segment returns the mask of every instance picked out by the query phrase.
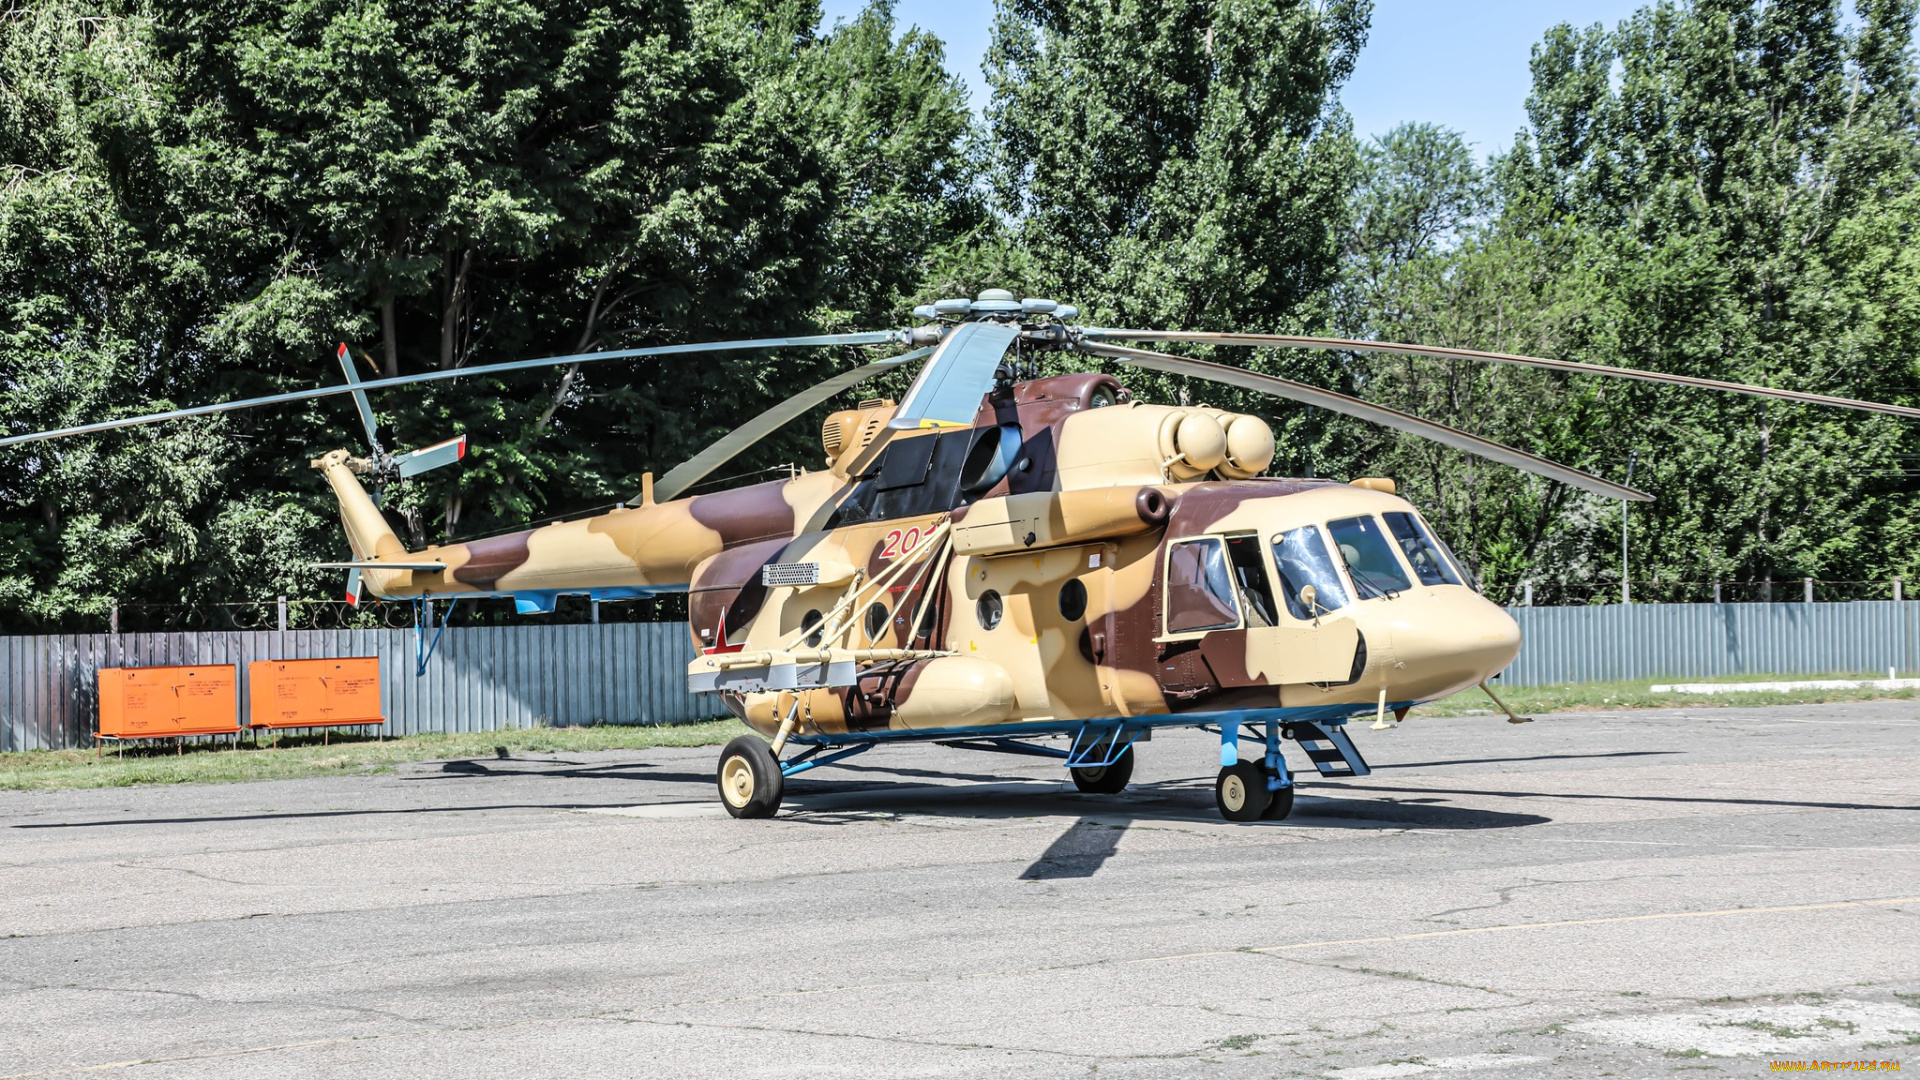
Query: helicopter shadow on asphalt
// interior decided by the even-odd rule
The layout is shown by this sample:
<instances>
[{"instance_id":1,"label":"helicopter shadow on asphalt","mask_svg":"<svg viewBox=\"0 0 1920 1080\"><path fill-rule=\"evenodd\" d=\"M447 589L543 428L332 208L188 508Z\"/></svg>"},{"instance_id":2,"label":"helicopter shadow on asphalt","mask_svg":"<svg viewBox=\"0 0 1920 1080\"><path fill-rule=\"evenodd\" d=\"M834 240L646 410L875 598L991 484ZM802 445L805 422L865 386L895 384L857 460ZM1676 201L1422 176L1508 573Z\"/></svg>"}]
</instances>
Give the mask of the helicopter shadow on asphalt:
<instances>
[{"instance_id":1,"label":"helicopter shadow on asphalt","mask_svg":"<svg viewBox=\"0 0 1920 1080\"><path fill-rule=\"evenodd\" d=\"M1303 783L1292 813L1285 820L1238 823L1221 822L1212 805L1211 786L1204 778L1145 786L1150 799L1162 804L1146 814L1133 806L1083 814L1021 873L1022 881L1093 877L1116 852L1125 833L1136 823L1156 824L1184 820L1203 821L1221 827L1286 831L1346 829L1459 830L1504 829L1550 823L1552 819L1541 815L1489 811L1444 805L1449 800L1438 798L1351 799L1307 794L1309 785Z\"/></svg>"},{"instance_id":2,"label":"helicopter shadow on asphalt","mask_svg":"<svg viewBox=\"0 0 1920 1080\"><path fill-rule=\"evenodd\" d=\"M1116 854L1126 833L1137 824L1155 826L1193 824L1219 828L1274 830L1275 835L1306 830L1469 830L1516 828L1552 822L1547 816L1460 807L1443 797L1355 798L1312 794L1312 782L1304 782L1293 812L1286 820L1233 823L1222 821L1214 806L1211 777L1194 777L1134 785L1121 795L1084 795L1064 781L1010 780L1002 776L984 784L864 784L850 791L845 784L793 784L781 815L797 822L832 825L924 815L931 817L1004 819L1071 816L1075 818L1018 877L1023 881L1092 877Z\"/></svg>"},{"instance_id":3,"label":"helicopter shadow on asphalt","mask_svg":"<svg viewBox=\"0 0 1920 1080\"><path fill-rule=\"evenodd\" d=\"M1313 780L1303 778L1293 813L1283 821L1222 822L1214 806L1211 778L1200 776L1136 784L1120 795L1083 795L1067 780L849 763L834 765L835 772L856 774L856 778L797 778L789 780L781 818L795 824L840 828L878 820L929 819L1023 819L1070 816L1074 819L1018 877L1021 881L1094 877L1117 852L1126 833L1137 824L1156 826L1192 824L1218 828L1288 830L1469 830L1518 828L1551 822L1545 815L1460 807L1444 796L1409 792L1352 797L1331 787L1320 795ZM644 762L588 764L581 761L466 760L444 762L436 773L421 773L417 778L541 777L554 779L627 780L706 786L712 782L708 775L657 769Z\"/></svg>"}]
</instances>

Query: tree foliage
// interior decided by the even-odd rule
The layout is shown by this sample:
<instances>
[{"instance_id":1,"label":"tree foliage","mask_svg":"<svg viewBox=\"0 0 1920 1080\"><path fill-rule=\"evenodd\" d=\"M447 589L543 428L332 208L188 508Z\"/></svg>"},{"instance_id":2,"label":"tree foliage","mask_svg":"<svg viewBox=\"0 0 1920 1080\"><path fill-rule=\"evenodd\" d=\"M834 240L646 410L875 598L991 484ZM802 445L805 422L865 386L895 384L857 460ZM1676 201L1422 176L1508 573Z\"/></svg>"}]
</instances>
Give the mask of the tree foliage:
<instances>
[{"instance_id":1,"label":"tree foliage","mask_svg":"<svg viewBox=\"0 0 1920 1080\"><path fill-rule=\"evenodd\" d=\"M0 15L0 151L9 164L0 209L0 383L10 432L338 381L332 344L347 340L376 372L390 375L543 355L869 324L896 309L925 272L920 236L949 234L977 222L965 95L926 34L897 34L886 2L823 34L814 2L691 5L675 0L405 4L373 0L226 1L98 7L53 0ZM325 488L301 465L321 449L365 442L344 398L307 406L21 448L4 456L5 546L0 556L0 607L15 619L51 621L133 599L198 603L320 591L305 563L339 554ZM689 364L587 368L440 384L377 401L387 446L415 446L465 431L476 446L464 469L425 477L388 500L416 543L630 496L643 470L673 465L742 416L743 406L797 390L837 358L783 355Z\"/></svg>"},{"instance_id":2,"label":"tree foliage","mask_svg":"<svg viewBox=\"0 0 1920 1080\"><path fill-rule=\"evenodd\" d=\"M1909 2L1864 2L1851 30L1829 0L1760 3L1703 0L1647 7L1614 29L1556 27L1534 51L1528 128L1483 177L1495 200L1486 217L1449 244L1426 243L1413 223L1355 238L1347 314L1357 332L1659 370L1886 401L1911 402L1915 388L1915 193L1920 176L1911 52L1915 8ZM1630 518L1633 578L1673 582L1882 579L1911 571L1912 425L1887 418L1720 394L1397 360L1372 366L1379 392L1434 417L1623 480L1630 455L1638 460L1635 482L1658 497ZM1523 580L1575 586L1618 581L1619 508L1509 475L1493 476L1435 448L1398 445L1378 459L1416 478L1415 493L1438 504L1496 584L1516 590ZM1370 173L1364 203L1444 204L1472 163L1455 149L1447 168L1419 170L1431 134L1405 128L1380 142L1374 155L1397 164Z\"/></svg>"},{"instance_id":3,"label":"tree foliage","mask_svg":"<svg viewBox=\"0 0 1920 1080\"><path fill-rule=\"evenodd\" d=\"M331 350L346 340L369 375L463 368L493 361L692 340L897 325L911 303L998 285L1076 303L1097 324L1329 333L1553 356L1912 403L1920 354L1920 112L1913 58L1914 0L1658 0L1615 27L1556 27L1535 47L1527 123L1508 154L1480 162L1456 133L1417 124L1359 140L1338 101L1372 17L1367 0L1001 0L987 69L994 96L977 121L934 36L896 24L889 0L826 28L816 0L473 0L427 5L380 0L31 0L0 13L0 421L10 433L339 381ZM1214 349L1203 355L1331 386L1622 480L1633 455L1636 482L1659 499L1629 518L1634 578L1681 582L1913 576L1915 440L1905 422L1686 390L1420 359ZM0 623L21 628L88 621L115 600L200 604L333 592L306 564L341 553L330 499L306 459L365 439L350 406L338 399L0 451ZM465 465L389 492L389 509L416 543L630 497L643 470L670 467L732 425L851 359L819 352L579 367L418 387L377 401L388 447L416 446L464 431L476 447ZM1265 412L1281 435L1280 469L1336 477L1391 474L1504 598L1528 582L1576 600L1617 585L1620 507L1440 447L1287 404L1129 371L1136 389ZM811 459L811 433L794 424L743 465Z\"/></svg>"}]
</instances>

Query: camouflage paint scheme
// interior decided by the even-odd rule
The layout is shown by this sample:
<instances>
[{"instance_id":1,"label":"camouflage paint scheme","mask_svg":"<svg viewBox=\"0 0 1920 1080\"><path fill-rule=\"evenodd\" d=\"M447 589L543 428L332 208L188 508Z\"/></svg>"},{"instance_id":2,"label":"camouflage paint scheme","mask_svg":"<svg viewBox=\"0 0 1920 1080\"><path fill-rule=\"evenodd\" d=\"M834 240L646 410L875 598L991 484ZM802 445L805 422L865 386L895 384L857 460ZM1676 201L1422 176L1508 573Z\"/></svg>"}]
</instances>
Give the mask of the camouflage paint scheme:
<instances>
[{"instance_id":1,"label":"camouflage paint scheme","mask_svg":"<svg viewBox=\"0 0 1920 1080\"><path fill-rule=\"evenodd\" d=\"M1443 697L1491 678L1518 654L1519 628L1505 612L1464 585L1420 585L1303 620L1276 604L1272 626L1249 624L1244 601L1237 625L1202 633L1166 634L1166 566L1172 543L1197 536L1255 536L1268 583L1278 580L1271 541L1286 529L1415 508L1390 492L1325 480L1257 478L1272 456L1272 437L1264 422L1211 409L1140 404L1108 375L1074 375L1022 382L984 399L971 427L898 432L879 455L866 453L892 414L891 401L833 414L823 433L829 468L794 478L408 553L364 491L344 450L315 461L335 491L356 559L444 563L444 569L366 570L370 590L382 597L517 596L536 608L561 593L616 597L689 590L690 631L702 654L690 674L743 658L815 652L859 659L857 676L840 685L724 695L731 709L769 736L797 703L797 737L818 741L1006 725L1024 730L1119 718L1132 725L1201 722L1203 716L1256 711L1328 719L1374 711L1383 697L1395 709ZM914 441L965 430L976 446L997 436L1005 428L1013 463L980 494L910 516L860 519L858 499L875 500L885 461ZM764 586L760 572L770 564L817 564L821 584ZM846 607L833 641L805 641L805 627ZM1211 444L1219 434L1224 457L1215 464L1210 448L1184 458L1183 445ZM950 482L932 469L924 484Z\"/></svg>"}]
</instances>

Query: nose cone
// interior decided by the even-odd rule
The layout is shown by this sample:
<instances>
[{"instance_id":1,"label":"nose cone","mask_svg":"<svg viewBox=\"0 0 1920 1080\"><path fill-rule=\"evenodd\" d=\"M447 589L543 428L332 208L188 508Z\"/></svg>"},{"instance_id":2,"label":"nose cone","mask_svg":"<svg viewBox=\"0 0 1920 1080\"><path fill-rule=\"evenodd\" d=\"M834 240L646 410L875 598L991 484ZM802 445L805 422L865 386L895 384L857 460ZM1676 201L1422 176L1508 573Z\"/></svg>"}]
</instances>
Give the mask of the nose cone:
<instances>
[{"instance_id":1,"label":"nose cone","mask_svg":"<svg viewBox=\"0 0 1920 1080\"><path fill-rule=\"evenodd\" d=\"M1506 611L1468 589L1449 587L1419 598L1403 595L1401 601L1414 601L1394 614L1391 624L1391 664L1384 674L1390 697L1397 700L1433 700L1479 684L1506 668L1517 655L1521 644L1520 627Z\"/></svg>"}]
</instances>

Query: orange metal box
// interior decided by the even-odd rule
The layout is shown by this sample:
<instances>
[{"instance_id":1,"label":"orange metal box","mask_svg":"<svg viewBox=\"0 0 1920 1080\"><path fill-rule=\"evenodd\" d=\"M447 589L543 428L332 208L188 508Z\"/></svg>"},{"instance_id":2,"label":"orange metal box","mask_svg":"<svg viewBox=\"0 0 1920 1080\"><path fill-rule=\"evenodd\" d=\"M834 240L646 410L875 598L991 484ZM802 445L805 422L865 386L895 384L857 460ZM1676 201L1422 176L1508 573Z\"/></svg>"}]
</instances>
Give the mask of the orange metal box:
<instances>
[{"instance_id":1,"label":"orange metal box","mask_svg":"<svg viewBox=\"0 0 1920 1080\"><path fill-rule=\"evenodd\" d=\"M233 665L146 667L142 668L103 668L98 671L99 735L122 738L146 738L209 734L228 734L238 732L237 667Z\"/></svg>"},{"instance_id":2,"label":"orange metal box","mask_svg":"<svg viewBox=\"0 0 1920 1080\"><path fill-rule=\"evenodd\" d=\"M250 727L275 728L384 724L378 657L305 660L257 661L249 664Z\"/></svg>"}]
</instances>

